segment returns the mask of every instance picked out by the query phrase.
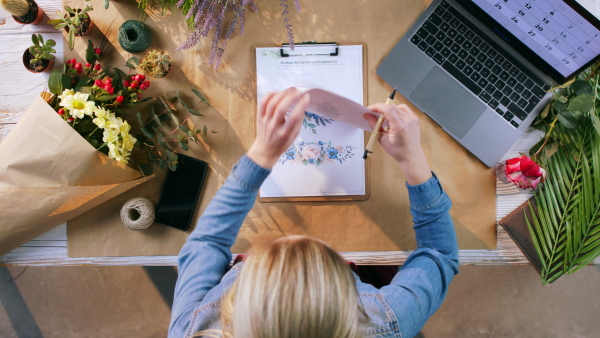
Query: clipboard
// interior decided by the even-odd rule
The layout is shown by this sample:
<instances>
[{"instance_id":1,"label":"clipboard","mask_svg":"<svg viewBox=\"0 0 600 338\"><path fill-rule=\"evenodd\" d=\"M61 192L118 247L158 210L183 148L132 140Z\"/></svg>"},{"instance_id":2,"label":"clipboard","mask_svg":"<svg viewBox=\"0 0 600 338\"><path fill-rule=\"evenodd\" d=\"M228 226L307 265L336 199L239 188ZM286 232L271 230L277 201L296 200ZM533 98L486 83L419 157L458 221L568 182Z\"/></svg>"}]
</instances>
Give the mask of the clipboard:
<instances>
[{"instance_id":1,"label":"clipboard","mask_svg":"<svg viewBox=\"0 0 600 338\"><path fill-rule=\"evenodd\" d=\"M274 58L273 64L279 62L283 65L308 65L310 61L326 65L330 63L334 64L339 60L343 60L346 53L351 49L356 53L355 49L360 48L360 64L356 63L360 68L357 72L362 79L349 81L361 87L360 93L354 89L355 96L360 95L362 100L361 104L367 103L366 72L366 45L362 43L346 43L306 41L301 43L296 43L293 51L288 43L284 43L279 46L253 46L254 85L255 95L254 105L256 114L258 101L262 90L260 82L264 80L265 75L282 77L281 83L275 84L269 91L279 91L291 86L283 84L293 77L282 79L286 76L291 76L295 74L284 74L285 71L290 71L289 67L281 67L281 74L264 74L264 67L258 64L260 56L264 57L263 51L268 51L270 57ZM259 191L257 200L262 203L283 202L317 202L340 201L360 201L367 200L370 196L368 168L368 161L363 161L362 156L366 140L364 131L360 129L360 139L361 145L354 156L359 159L362 166L364 189L361 193L330 193L326 195L312 194L304 194L300 196L275 196L263 193L269 186L271 177L276 176L280 160ZM307 125L305 117L300 137L306 132ZM323 165L344 165L344 161L334 163L330 162ZM300 76L309 78L309 82L315 78L308 74L300 74ZM323 128L322 123L311 123L317 128ZM307 79L296 79L298 85ZM339 150L340 143L332 146ZM299 164L295 164L309 166L310 164ZM285 165L289 165L289 162L285 161ZM279 183L286 185L284 181ZM343 92L338 94L344 96ZM309 182L307 179L302 182ZM344 171L343 175L348 174Z\"/></svg>"}]
</instances>

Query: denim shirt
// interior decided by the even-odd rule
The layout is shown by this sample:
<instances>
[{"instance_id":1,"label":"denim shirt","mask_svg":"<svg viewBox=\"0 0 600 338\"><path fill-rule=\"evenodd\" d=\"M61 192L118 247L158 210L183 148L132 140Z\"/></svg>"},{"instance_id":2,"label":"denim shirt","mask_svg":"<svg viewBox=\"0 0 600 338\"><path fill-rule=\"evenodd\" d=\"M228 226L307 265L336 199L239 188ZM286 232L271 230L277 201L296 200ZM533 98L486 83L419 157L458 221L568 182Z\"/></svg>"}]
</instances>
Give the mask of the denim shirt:
<instances>
[{"instance_id":1,"label":"denim shirt","mask_svg":"<svg viewBox=\"0 0 600 338\"><path fill-rule=\"evenodd\" d=\"M381 337L412 337L418 333L428 319L437 309L445 298L449 284L458 270L458 249L455 233L449 211L451 203L435 175L430 180L418 185L407 185L416 236L417 248L409 257L389 285L378 289L369 284L364 283L355 275L359 300L369 318L359 325L364 336ZM234 167L230 175L212 200L199 220L196 227L182 248L178 258L179 277L176 284L169 333L169 337L189 337L204 329L221 329L220 316L220 299L232 286L244 262L238 263L228 271L232 256L230 250L245 218L254 204L258 190L270 171L259 166L244 155Z\"/></svg>"}]
</instances>

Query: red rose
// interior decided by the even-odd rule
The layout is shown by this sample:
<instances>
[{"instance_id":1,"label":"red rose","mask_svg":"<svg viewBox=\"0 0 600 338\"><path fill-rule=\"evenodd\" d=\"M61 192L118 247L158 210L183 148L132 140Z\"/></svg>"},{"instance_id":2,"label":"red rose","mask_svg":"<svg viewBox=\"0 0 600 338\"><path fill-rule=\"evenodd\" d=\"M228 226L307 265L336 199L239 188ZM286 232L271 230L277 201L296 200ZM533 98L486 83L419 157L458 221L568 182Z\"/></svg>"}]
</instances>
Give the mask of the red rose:
<instances>
[{"instance_id":1,"label":"red rose","mask_svg":"<svg viewBox=\"0 0 600 338\"><path fill-rule=\"evenodd\" d=\"M124 100L124 97L121 95L116 97L116 101L118 104L122 104Z\"/></svg>"},{"instance_id":2,"label":"red rose","mask_svg":"<svg viewBox=\"0 0 600 338\"><path fill-rule=\"evenodd\" d=\"M100 79L96 79L98 80L95 80L94 85L99 87L103 87L103 84L101 80Z\"/></svg>"},{"instance_id":3,"label":"red rose","mask_svg":"<svg viewBox=\"0 0 600 338\"><path fill-rule=\"evenodd\" d=\"M513 158L506 161L506 165L504 171L509 181L513 182L514 184L523 189L531 188L535 189L539 183L544 181L545 177L545 170L527 156L522 156Z\"/></svg>"},{"instance_id":4,"label":"red rose","mask_svg":"<svg viewBox=\"0 0 600 338\"><path fill-rule=\"evenodd\" d=\"M100 55L102 54L102 49L100 48L94 48L94 50L95 54Z\"/></svg>"},{"instance_id":5,"label":"red rose","mask_svg":"<svg viewBox=\"0 0 600 338\"><path fill-rule=\"evenodd\" d=\"M101 70L101 66L100 64L96 64L95 66L94 64L94 70L99 71Z\"/></svg>"},{"instance_id":6,"label":"red rose","mask_svg":"<svg viewBox=\"0 0 600 338\"><path fill-rule=\"evenodd\" d=\"M75 63L73 67L74 67L74 68L78 74L82 72L83 70L82 64L80 63Z\"/></svg>"}]
</instances>

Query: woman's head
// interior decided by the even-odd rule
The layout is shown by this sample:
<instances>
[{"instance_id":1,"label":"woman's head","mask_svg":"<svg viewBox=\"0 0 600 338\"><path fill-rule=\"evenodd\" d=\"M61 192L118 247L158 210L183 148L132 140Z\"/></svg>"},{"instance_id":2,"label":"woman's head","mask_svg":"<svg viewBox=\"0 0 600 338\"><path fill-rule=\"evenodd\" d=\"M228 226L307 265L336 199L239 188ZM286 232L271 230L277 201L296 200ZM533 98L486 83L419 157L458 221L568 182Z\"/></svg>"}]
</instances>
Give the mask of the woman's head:
<instances>
[{"instance_id":1,"label":"woman's head","mask_svg":"<svg viewBox=\"0 0 600 338\"><path fill-rule=\"evenodd\" d=\"M224 312L228 312L226 308L231 305L231 316L227 322L236 337L357 337L359 310L358 299L355 282L348 264L340 255L324 242L307 236L289 236L275 239L266 239L256 242L249 252L239 277L232 291L224 301Z\"/></svg>"}]
</instances>

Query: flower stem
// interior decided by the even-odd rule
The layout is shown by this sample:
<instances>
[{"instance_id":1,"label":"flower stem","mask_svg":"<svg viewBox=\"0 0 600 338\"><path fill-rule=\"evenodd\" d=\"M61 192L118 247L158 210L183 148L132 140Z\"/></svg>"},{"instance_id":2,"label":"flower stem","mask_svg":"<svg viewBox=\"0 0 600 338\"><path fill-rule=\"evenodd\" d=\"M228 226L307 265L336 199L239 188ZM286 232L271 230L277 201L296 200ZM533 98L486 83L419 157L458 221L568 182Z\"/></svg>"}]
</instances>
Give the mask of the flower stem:
<instances>
[{"instance_id":1,"label":"flower stem","mask_svg":"<svg viewBox=\"0 0 600 338\"><path fill-rule=\"evenodd\" d=\"M550 128L548 131L545 136L545 139L543 143L540 147L532 157L536 157L547 144L552 133L558 121L558 117L550 124Z\"/></svg>"},{"instance_id":2,"label":"flower stem","mask_svg":"<svg viewBox=\"0 0 600 338\"><path fill-rule=\"evenodd\" d=\"M88 138L94 135L99 129L98 125L88 136Z\"/></svg>"},{"instance_id":3,"label":"flower stem","mask_svg":"<svg viewBox=\"0 0 600 338\"><path fill-rule=\"evenodd\" d=\"M107 143L103 143L102 145L95 149L98 150L99 150L105 147L106 145L107 147Z\"/></svg>"}]
</instances>

